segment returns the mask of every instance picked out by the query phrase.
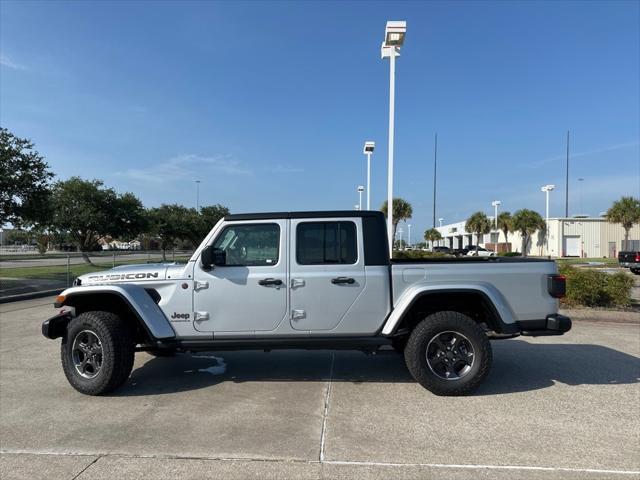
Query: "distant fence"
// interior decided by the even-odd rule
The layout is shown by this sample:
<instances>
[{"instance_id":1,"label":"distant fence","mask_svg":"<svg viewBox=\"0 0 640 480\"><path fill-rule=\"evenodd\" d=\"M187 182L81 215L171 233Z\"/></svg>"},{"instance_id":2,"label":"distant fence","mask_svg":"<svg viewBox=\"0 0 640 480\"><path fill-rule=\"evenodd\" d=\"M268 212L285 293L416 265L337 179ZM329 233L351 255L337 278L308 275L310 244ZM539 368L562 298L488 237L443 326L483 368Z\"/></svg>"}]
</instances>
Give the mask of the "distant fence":
<instances>
[{"instance_id":1,"label":"distant fence","mask_svg":"<svg viewBox=\"0 0 640 480\"><path fill-rule=\"evenodd\" d=\"M88 254L91 263L87 263L80 252L48 252L44 256L34 252L14 254L3 250L0 260L0 298L9 296L42 291L47 291L70 286L76 277L92 272L104 270L123 265L168 262L186 262L191 256L193 252L184 250L174 250L163 252L158 250L148 251L115 250L94 252Z\"/></svg>"}]
</instances>

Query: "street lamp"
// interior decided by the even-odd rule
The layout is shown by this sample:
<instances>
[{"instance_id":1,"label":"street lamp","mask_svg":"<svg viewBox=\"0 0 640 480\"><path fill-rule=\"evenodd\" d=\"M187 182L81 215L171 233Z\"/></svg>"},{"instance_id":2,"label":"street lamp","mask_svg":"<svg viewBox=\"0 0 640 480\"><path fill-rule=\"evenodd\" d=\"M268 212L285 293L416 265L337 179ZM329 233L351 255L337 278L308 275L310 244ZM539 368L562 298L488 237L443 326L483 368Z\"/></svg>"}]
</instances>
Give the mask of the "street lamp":
<instances>
[{"instance_id":1,"label":"street lamp","mask_svg":"<svg viewBox=\"0 0 640 480\"><path fill-rule=\"evenodd\" d=\"M439 223L439 227L442 227L443 225L444 218L440 218L438 219Z\"/></svg>"},{"instance_id":2,"label":"street lamp","mask_svg":"<svg viewBox=\"0 0 640 480\"><path fill-rule=\"evenodd\" d=\"M375 148L375 142L371 141L366 141L363 149L363 153L367 156L367 210L370 210L370 199L371 187L370 178L371 160L371 156Z\"/></svg>"},{"instance_id":3,"label":"street lamp","mask_svg":"<svg viewBox=\"0 0 640 480\"><path fill-rule=\"evenodd\" d=\"M358 210L362 210L362 194L364 190L364 186L358 186L357 189L357 191L359 195L359 199Z\"/></svg>"},{"instance_id":4,"label":"street lamp","mask_svg":"<svg viewBox=\"0 0 640 480\"><path fill-rule=\"evenodd\" d=\"M199 211L199 186L201 182L200 180L194 180L194 181L196 184L196 210Z\"/></svg>"},{"instance_id":5,"label":"street lamp","mask_svg":"<svg viewBox=\"0 0 640 480\"><path fill-rule=\"evenodd\" d=\"M399 240L399 249L402 249L402 242L403 230L401 226L398 230Z\"/></svg>"},{"instance_id":6,"label":"street lamp","mask_svg":"<svg viewBox=\"0 0 640 480\"><path fill-rule=\"evenodd\" d=\"M501 201L497 200L496 200L492 202L492 206L494 207L494 222L495 230L498 231L498 221L497 219L498 215L498 206L501 205ZM497 239L494 245L494 252L497 256L497 249L499 238L499 232L498 232L497 237ZM504 240L507 241L507 239Z\"/></svg>"},{"instance_id":7,"label":"street lamp","mask_svg":"<svg viewBox=\"0 0 640 480\"><path fill-rule=\"evenodd\" d=\"M406 33L406 21L387 21L385 29L385 37L381 47L381 59L389 58L390 62L389 107L389 130L388 153L388 184L387 207L387 225L390 255L393 250L393 240L392 236L393 228L393 165L394 143L394 122L395 100L395 60L399 53L400 48L403 44Z\"/></svg>"},{"instance_id":8,"label":"street lamp","mask_svg":"<svg viewBox=\"0 0 640 480\"><path fill-rule=\"evenodd\" d=\"M407 243L408 247L411 247L411 229L412 225L410 224L408 224L408 239Z\"/></svg>"},{"instance_id":9,"label":"street lamp","mask_svg":"<svg viewBox=\"0 0 640 480\"><path fill-rule=\"evenodd\" d=\"M545 247L547 254L549 254L548 239L549 214L549 193L555 189L555 185L549 184L541 187L541 191L546 194L546 205L545 228Z\"/></svg>"}]
</instances>

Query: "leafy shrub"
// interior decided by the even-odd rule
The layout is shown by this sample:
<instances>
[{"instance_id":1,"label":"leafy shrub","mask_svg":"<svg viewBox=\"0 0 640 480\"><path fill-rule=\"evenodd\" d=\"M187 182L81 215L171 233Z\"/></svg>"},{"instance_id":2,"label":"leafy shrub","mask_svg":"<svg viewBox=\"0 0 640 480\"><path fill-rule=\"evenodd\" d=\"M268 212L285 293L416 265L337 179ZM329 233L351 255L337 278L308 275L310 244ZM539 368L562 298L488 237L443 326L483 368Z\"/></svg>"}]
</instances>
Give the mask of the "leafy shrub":
<instances>
[{"instance_id":1,"label":"leafy shrub","mask_svg":"<svg viewBox=\"0 0 640 480\"><path fill-rule=\"evenodd\" d=\"M439 257L445 257L446 255L442 253L418 250L408 250L404 251L393 251L393 259L419 259Z\"/></svg>"},{"instance_id":2,"label":"leafy shrub","mask_svg":"<svg viewBox=\"0 0 640 480\"><path fill-rule=\"evenodd\" d=\"M634 281L628 274L621 272L612 275L596 269L572 267L566 264L559 267L559 272L567 277L567 291L563 303L568 306L606 307L627 306L631 303L630 292Z\"/></svg>"}]
</instances>

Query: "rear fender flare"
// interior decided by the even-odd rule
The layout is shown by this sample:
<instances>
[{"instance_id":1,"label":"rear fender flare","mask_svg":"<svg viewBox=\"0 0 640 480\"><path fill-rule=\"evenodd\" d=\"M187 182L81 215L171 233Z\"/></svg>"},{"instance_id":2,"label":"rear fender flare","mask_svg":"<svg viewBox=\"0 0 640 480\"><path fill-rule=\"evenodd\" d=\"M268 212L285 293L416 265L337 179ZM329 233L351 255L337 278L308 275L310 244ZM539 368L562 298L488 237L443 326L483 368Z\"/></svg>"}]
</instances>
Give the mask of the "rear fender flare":
<instances>
[{"instance_id":1,"label":"rear fender flare","mask_svg":"<svg viewBox=\"0 0 640 480\"><path fill-rule=\"evenodd\" d=\"M518 330L515 316L504 296L493 285L483 282L467 282L463 284L446 284L442 283L434 284L423 283L411 286L401 296L384 324L381 334L387 336L393 334L405 315L409 312L417 300L428 295L435 295L443 293L471 293L480 294L488 303L495 315L496 319L504 333L512 333Z\"/></svg>"}]
</instances>

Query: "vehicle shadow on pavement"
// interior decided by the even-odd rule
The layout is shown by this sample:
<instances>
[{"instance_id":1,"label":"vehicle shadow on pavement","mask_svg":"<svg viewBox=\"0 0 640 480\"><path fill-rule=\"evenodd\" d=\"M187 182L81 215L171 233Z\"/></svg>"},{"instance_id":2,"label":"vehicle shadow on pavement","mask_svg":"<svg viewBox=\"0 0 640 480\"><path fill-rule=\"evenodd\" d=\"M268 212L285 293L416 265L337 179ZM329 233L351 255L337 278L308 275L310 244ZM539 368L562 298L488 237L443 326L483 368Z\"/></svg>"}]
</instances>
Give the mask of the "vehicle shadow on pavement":
<instances>
[{"instance_id":1,"label":"vehicle shadow on pavement","mask_svg":"<svg viewBox=\"0 0 640 480\"><path fill-rule=\"evenodd\" d=\"M111 395L116 396L153 395L195 390L214 386L224 382L323 382L328 381L358 383L415 383L406 367L402 356L395 353L372 355L349 351L320 351L288 350L267 353L259 351L207 352L180 354L170 358L151 358L133 372L126 384ZM505 340L492 343L494 351L492 371L474 395L479 396L531 391L546 388L558 383L569 385L602 385L631 384L640 382L640 358L604 346L583 344L534 344L520 340Z\"/></svg>"}]
</instances>

